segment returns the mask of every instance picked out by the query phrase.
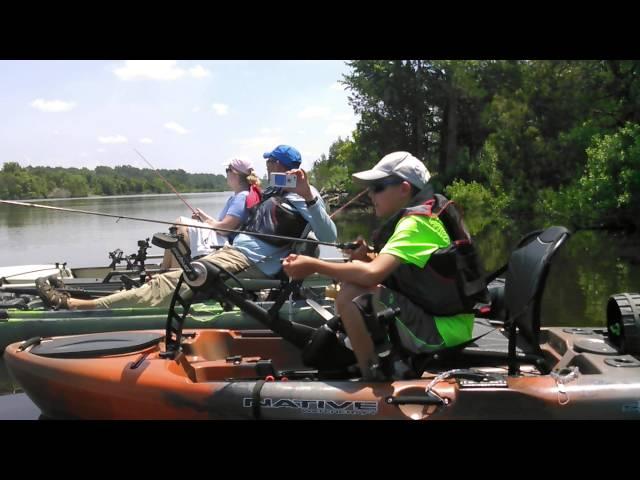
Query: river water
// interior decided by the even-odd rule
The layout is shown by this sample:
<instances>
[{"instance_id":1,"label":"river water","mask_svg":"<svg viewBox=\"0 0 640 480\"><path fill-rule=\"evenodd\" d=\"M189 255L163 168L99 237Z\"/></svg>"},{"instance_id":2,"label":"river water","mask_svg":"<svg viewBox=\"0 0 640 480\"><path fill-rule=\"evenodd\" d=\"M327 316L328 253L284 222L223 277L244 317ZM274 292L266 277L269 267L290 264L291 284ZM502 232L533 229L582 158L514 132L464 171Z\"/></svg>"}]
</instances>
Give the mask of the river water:
<instances>
[{"instance_id":1,"label":"river water","mask_svg":"<svg viewBox=\"0 0 640 480\"><path fill-rule=\"evenodd\" d=\"M24 207L0 205L0 266L67 262L70 267L105 266L110 263L108 253L118 248L126 254L136 253L138 240L149 238L156 232L167 232L168 225L157 224ZM613 293L640 291L640 238L600 231L581 231L574 234L556 256L548 278L542 308L542 325L602 326L606 324L606 302ZM190 216L189 210L173 194L37 201L46 205L134 217L140 217L171 222L181 215ZM485 269L491 272L506 262L509 253L521 235L531 227L515 226L508 228L487 228L475 237ZM343 212L336 217L340 241L353 240L359 233L367 238L375 223L369 215ZM186 199L193 207L198 207L215 216L229 196L229 192L185 194ZM14 389L0 360L0 394ZM337 251L323 248L322 256L335 256ZM159 255L163 253L158 247L151 247L148 255Z\"/></svg>"}]
</instances>

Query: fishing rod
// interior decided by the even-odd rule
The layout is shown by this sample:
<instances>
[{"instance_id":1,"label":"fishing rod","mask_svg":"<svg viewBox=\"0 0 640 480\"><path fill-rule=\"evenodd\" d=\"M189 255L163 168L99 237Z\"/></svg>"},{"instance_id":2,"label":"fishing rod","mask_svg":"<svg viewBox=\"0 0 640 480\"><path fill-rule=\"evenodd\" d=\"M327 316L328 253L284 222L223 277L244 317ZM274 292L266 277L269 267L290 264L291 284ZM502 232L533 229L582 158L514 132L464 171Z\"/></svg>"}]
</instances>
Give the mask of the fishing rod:
<instances>
[{"instance_id":1,"label":"fishing rod","mask_svg":"<svg viewBox=\"0 0 640 480\"><path fill-rule=\"evenodd\" d=\"M349 201L347 202L341 207L329 216L331 219L340 212L363 195L368 191L368 188L366 188Z\"/></svg>"},{"instance_id":2,"label":"fishing rod","mask_svg":"<svg viewBox=\"0 0 640 480\"><path fill-rule=\"evenodd\" d=\"M84 210L50 206L9 200L0 200L0 204L35 208L39 208L57 211L76 213L137 221L161 224L191 227L195 225L160 220L109 214ZM197 228L207 229L222 232L239 234L243 233L258 237L285 240L292 242L300 242L311 243L335 247L339 249L347 250L349 249L353 250L359 247L358 242L337 243L325 242L317 240L308 239L263 233L251 231L226 229L218 227L202 226L197 225Z\"/></svg>"},{"instance_id":3,"label":"fishing rod","mask_svg":"<svg viewBox=\"0 0 640 480\"><path fill-rule=\"evenodd\" d=\"M178 197L193 213L195 215L199 218L200 217L194 208L186 201L169 181L157 171L157 170L138 150L132 147L135 152L152 168L153 172L157 174L173 191Z\"/></svg>"}]
</instances>

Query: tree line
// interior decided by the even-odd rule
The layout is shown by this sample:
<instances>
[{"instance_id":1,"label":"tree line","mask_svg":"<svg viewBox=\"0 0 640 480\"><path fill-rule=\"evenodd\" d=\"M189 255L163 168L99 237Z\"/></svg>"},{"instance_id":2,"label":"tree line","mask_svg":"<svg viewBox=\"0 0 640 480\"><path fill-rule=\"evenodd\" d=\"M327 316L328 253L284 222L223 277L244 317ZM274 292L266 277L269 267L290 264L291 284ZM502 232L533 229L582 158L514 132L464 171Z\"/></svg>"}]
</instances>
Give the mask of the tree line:
<instances>
[{"instance_id":1,"label":"tree line","mask_svg":"<svg viewBox=\"0 0 640 480\"><path fill-rule=\"evenodd\" d=\"M640 61L609 60L553 61L536 60L380 61L359 60L348 63L352 70L341 79L349 93L349 103L361 117L352 137L335 141L327 153L315 162L313 172L315 182L326 190L344 190L355 192L358 186L351 183L350 173L372 167L384 154L399 150L406 150L421 158L434 176L434 183L484 224L500 222L505 218L542 218L543 224L562 222L574 228L597 225L640 225Z\"/></svg>"},{"instance_id":2,"label":"tree line","mask_svg":"<svg viewBox=\"0 0 640 480\"><path fill-rule=\"evenodd\" d=\"M5 162L0 173L0 198L7 199L58 198L74 197L139 194L164 193L172 193L170 188L152 169L141 169L127 165L114 167L98 166L93 170L85 168L42 167L22 167L16 162ZM188 173L181 169L171 170L161 169L157 171L164 177L180 192L228 191L225 175L216 174Z\"/></svg>"}]
</instances>

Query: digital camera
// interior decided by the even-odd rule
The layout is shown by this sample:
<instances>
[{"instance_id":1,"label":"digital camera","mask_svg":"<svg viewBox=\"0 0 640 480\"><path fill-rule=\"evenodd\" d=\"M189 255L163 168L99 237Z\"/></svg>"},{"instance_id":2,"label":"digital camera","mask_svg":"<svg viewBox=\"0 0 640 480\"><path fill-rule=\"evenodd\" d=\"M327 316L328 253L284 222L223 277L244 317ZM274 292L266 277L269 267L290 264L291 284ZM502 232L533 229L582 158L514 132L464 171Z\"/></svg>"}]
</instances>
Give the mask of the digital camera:
<instances>
[{"instance_id":1,"label":"digital camera","mask_svg":"<svg viewBox=\"0 0 640 480\"><path fill-rule=\"evenodd\" d=\"M297 184L297 176L293 174L277 173L271 173L270 175L269 184L272 186L284 188L295 188Z\"/></svg>"}]
</instances>

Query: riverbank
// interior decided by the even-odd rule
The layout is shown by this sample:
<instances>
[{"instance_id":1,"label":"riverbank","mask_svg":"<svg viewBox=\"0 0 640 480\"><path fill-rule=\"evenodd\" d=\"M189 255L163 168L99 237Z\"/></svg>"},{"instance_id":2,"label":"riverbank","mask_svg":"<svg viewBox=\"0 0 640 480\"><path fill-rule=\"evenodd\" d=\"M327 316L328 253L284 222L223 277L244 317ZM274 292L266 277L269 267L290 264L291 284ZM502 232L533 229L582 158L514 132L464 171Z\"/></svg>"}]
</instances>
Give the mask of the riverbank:
<instances>
[{"instance_id":1,"label":"riverbank","mask_svg":"<svg viewBox=\"0 0 640 480\"><path fill-rule=\"evenodd\" d=\"M79 200L96 200L119 199L153 198L171 197L176 198L175 193L140 193L138 194L106 195L95 195L80 197L38 198L17 200L28 203L53 202L61 202ZM191 197L208 195L213 194L226 194L230 195L232 192L225 190L219 191L193 192L180 193L183 196L187 196Z\"/></svg>"}]
</instances>

